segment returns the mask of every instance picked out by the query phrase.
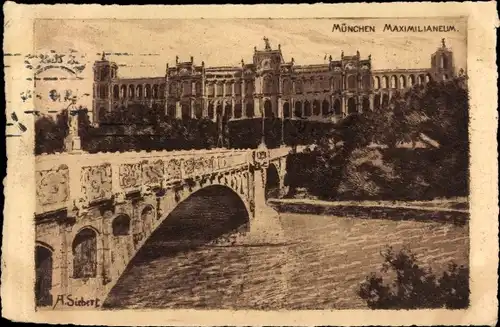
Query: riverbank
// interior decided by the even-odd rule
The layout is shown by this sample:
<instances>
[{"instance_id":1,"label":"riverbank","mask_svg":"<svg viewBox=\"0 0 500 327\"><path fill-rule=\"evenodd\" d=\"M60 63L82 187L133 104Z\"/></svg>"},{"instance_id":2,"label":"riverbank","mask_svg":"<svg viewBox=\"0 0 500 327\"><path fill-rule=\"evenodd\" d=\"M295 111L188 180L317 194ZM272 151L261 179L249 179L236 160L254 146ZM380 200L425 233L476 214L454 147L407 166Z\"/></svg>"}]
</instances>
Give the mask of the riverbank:
<instances>
[{"instance_id":1,"label":"riverbank","mask_svg":"<svg viewBox=\"0 0 500 327\"><path fill-rule=\"evenodd\" d=\"M365 218L374 218L398 220L431 221L445 223L450 223L461 226L465 224L469 218L468 202L466 198L442 199L438 199L430 201L327 201L302 198L304 199L270 199L267 203L280 212L301 213L320 215Z\"/></svg>"}]
</instances>

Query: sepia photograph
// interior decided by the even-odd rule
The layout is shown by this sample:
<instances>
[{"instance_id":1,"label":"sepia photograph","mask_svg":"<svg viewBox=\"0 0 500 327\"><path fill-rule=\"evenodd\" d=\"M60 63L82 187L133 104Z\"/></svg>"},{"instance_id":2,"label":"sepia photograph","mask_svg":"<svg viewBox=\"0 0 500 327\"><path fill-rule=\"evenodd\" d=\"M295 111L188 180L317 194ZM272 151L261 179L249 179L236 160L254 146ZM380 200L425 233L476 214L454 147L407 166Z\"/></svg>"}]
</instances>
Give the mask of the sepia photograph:
<instances>
[{"instance_id":1,"label":"sepia photograph","mask_svg":"<svg viewBox=\"0 0 500 327\"><path fill-rule=\"evenodd\" d=\"M352 20L339 24L329 19L293 20L177 20L117 21L40 20L35 23L35 45L40 54L25 60L35 73L35 104L39 111L35 126L35 143L37 188L36 241L36 305L60 309L81 305L95 308L324 309L361 308L384 309L444 308L462 309L468 307L468 99L466 65L466 25L464 19L421 20ZM390 34L398 26L427 26L441 30L411 37ZM170 40L167 44L152 41L156 38Z\"/></svg>"},{"instance_id":2,"label":"sepia photograph","mask_svg":"<svg viewBox=\"0 0 500 327\"><path fill-rule=\"evenodd\" d=\"M7 140L17 141L32 134L32 147L25 150L33 159L34 211L28 223L33 226L29 290L35 312L120 312L124 310L257 310L261 312L308 310L415 310L436 309L465 312L471 308L471 261L471 219L473 215L471 162L479 159L471 153L471 73L469 23L465 16L419 17L317 17L294 18L166 18L60 18L34 18L29 52L5 51L5 69L31 87L10 91L8 103L26 104L8 112Z\"/></svg>"}]
</instances>

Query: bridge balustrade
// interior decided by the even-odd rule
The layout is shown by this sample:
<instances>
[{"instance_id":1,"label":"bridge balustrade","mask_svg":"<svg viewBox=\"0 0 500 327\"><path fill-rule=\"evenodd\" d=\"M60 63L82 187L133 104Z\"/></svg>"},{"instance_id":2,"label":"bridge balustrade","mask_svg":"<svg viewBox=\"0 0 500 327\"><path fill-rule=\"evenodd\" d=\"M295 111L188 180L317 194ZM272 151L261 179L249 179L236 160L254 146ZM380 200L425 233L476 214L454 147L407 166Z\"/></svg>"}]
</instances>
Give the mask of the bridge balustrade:
<instances>
[{"instance_id":1,"label":"bridge balustrade","mask_svg":"<svg viewBox=\"0 0 500 327\"><path fill-rule=\"evenodd\" d=\"M118 201L127 194L133 192L148 192L155 188L161 188L183 180L221 172L247 166L252 162L252 150L245 150L213 149L214 150L131 152L120 153L74 154L66 153L40 156L36 157L36 185L37 201L36 214L40 214L67 208L71 210L85 208L95 202L114 199Z\"/></svg>"}]
</instances>

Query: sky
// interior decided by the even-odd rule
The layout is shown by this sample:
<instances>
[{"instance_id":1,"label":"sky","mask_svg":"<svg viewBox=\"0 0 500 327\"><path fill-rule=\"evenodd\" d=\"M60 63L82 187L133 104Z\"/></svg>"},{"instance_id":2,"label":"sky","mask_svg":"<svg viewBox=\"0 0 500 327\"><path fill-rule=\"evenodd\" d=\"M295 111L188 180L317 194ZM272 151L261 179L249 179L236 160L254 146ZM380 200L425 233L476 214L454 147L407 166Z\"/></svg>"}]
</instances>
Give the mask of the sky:
<instances>
[{"instance_id":1,"label":"sky","mask_svg":"<svg viewBox=\"0 0 500 327\"><path fill-rule=\"evenodd\" d=\"M85 57L88 66L82 74L91 91L92 65L95 60L99 60L101 51L109 53L128 53L133 55L125 56L109 55L108 59L116 62L119 66L118 77L145 77L164 76L167 63L174 66L176 55L182 61L189 61L192 55L196 65L204 61L206 66L239 66L242 59L246 62L251 62L255 45L259 50L264 48L263 36L267 37L275 50L280 43L285 62L293 57L297 65L325 63L324 58L330 55L335 59L340 59L342 50L345 55L354 55L358 50L363 58L372 57L372 69L421 68L430 67L430 56L441 44L441 39L446 38L446 44L454 53L454 62L457 69L466 68L466 20L456 18L406 19L382 18L378 19L329 19L186 19L124 20L106 19L84 20L37 20L35 24L35 53L43 53L54 50L60 53L68 53L72 48ZM385 24L410 25L453 25L457 31L446 32L408 33L383 31ZM332 32L333 24L343 24L351 25L373 25L376 29L375 33Z\"/></svg>"}]
</instances>

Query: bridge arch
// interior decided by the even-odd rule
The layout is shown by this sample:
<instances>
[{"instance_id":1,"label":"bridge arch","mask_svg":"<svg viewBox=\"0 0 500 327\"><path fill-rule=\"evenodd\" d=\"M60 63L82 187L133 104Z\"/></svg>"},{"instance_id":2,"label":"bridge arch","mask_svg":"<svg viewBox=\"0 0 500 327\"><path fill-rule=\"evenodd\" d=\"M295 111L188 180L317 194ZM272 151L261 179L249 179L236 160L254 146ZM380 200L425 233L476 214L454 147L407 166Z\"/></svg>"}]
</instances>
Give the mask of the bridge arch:
<instances>
[{"instance_id":1,"label":"bridge arch","mask_svg":"<svg viewBox=\"0 0 500 327\"><path fill-rule=\"evenodd\" d=\"M35 272L36 276L35 285L35 298L37 306L48 306L53 304L53 298L51 292L52 287L53 267L53 255L54 251L52 247L44 243L36 241L35 250Z\"/></svg>"},{"instance_id":2,"label":"bridge arch","mask_svg":"<svg viewBox=\"0 0 500 327\"><path fill-rule=\"evenodd\" d=\"M115 306L123 305L124 298L123 293L134 293L129 284L137 285L135 273L137 269L143 269L145 263L162 258L172 258L183 252L213 243L213 241L223 239L233 233L246 231L249 227L251 214L248 203L241 194L242 184L236 181L236 176L221 179L198 189L193 189L192 193L180 199L170 211L163 213L154 228L151 232L127 259L126 266L118 270L119 275L113 276L107 292L104 296L104 307L111 308Z\"/></svg>"},{"instance_id":3,"label":"bridge arch","mask_svg":"<svg viewBox=\"0 0 500 327\"><path fill-rule=\"evenodd\" d=\"M279 196L280 183L280 179L277 167L274 163L270 163L266 170L265 199L271 198L275 198Z\"/></svg>"}]
</instances>

